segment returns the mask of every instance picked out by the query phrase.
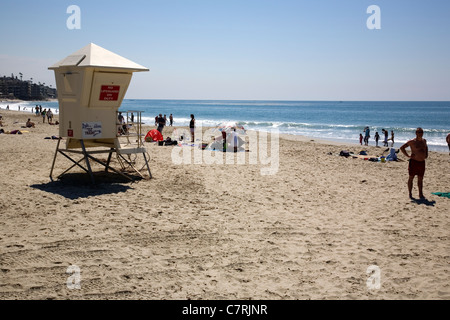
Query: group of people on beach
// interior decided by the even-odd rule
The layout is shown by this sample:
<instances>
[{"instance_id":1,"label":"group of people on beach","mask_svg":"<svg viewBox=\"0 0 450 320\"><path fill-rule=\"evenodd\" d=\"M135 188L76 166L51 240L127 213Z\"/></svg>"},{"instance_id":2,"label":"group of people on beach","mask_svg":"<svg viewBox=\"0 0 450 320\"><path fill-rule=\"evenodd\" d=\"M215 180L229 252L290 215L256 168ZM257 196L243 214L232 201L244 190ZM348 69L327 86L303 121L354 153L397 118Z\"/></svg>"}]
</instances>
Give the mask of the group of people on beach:
<instances>
[{"instance_id":1,"label":"group of people on beach","mask_svg":"<svg viewBox=\"0 0 450 320\"><path fill-rule=\"evenodd\" d=\"M162 134L163 128L167 125L168 119L167 121L167 117L165 113L163 117L161 113L158 117L157 115L155 118L155 126L157 126L157 130ZM171 115L170 113L169 120L169 126L173 126L173 122L174 122L172 113Z\"/></svg>"},{"instance_id":2,"label":"group of people on beach","mask_svg":"<svg viewBox=\"0 0 450 320\"><path fill-rule=\"evenodd\" d=\"M370 133L370 129L367 125L367 127L365 127L363 133L365 134L360 134L359 141L361 145L363 145L363 141L365 146L369 146ZM383 146L388 147L388 141L391 141L391 147L395 146L394 145L394 132L395 131L391 130L391 138L388 139L388 131L382 128L382 132L384 136L383 145ZM374 138L375 139L376 147L378 147L380 136L378 132L376 132Z\"/></svg>"},{"instance_id":3,"label":"group of people on beach","mask_svg":"<svg viewBox=\"0 0 450 320\"><path fill-rule=\"evenodd\" d=\"M47 123L51 125L59 124L57 120L56 123L53 123L53 119L54 115L50 108L49 107L47 111L47 108L42 109L42 106L40 105L36 105L34 109L35 116L41 116L42 118L43 123L45 123L46 118L47 119ZM27 124L26 126L28 127L32 127L31 125ZM29 120L28 122L32 123L29 118ZM57 109L55 109L55 112L57 112ZM33 112L33 107L32 110Z\"/></svg>"}]
</instances>

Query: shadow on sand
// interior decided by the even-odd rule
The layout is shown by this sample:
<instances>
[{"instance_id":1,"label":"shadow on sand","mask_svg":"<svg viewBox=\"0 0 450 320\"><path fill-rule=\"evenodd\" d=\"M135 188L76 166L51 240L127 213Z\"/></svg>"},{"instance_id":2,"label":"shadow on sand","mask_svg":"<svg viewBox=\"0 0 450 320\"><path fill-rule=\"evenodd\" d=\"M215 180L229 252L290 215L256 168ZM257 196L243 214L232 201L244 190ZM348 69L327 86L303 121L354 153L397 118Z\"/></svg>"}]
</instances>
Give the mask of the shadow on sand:
<instances>
[{"instance_id":1,"label":"shadow on sand","mask_svg":"<svg viewBox=\"0 0 450 320\"><path fill-rule=\"evenodd\" d=\"M109 194L123 193L132 188L130 185L135 181L141 180L141 178L136 178L132 181L127 180L122 177L112 173L98 173L94 174L95 182L93 185L88 174L82 173L73 173L71 174L67 174L56 181L52 181L47 183L31 185L30 187L43 191L59 195L72 200L94 196Z\"/></svg>"},{"instance_id":2,"label":"shadow on sand","mask_svg":"<svg viewBox=\"0 0 450 320\"><path fill-rule=\"evenodd\" d=\"M415 198L411 198L411 202L421 205L419 204L423 204L427 206L435 206L436 202L436 201L432 200L434 201L429 201L429 200L425 198L421 198L417 199Z\"/></svg>"}]
</instances>

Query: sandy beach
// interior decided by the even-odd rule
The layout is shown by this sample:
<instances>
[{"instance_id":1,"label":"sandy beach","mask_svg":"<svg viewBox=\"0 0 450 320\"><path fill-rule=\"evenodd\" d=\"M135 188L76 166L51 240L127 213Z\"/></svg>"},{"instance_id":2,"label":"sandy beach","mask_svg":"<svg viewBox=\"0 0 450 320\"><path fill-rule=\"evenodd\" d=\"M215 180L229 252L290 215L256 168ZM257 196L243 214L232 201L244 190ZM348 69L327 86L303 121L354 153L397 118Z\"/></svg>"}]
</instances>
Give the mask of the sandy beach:
<instances>
[{"instance_id":1,"label":"sandy beach","mask_svg":"<svg viewBox=\"0 0 450 320\"><path fill-rule=\"evenodd\" d=\"M433 195L432 192L450 192L449 153L430 152L424 180L425 201L414 201L408 198L407 181L408 175L406 158L400 152L398 162L372 162L357 158L339 156L341 149L357 153L364 149L372 156L387 155L383 147L338 144L297 136L282 135L279 142L279 167L275 175L262 175L261 171L267 164L236 163L218 165L198 164L174 164L171 157L174 147L146 143L153 179L127 182L111 173L91 186L88 175L75 168L64 180L52 182L49 175L57 141L44 138L58 135L58 127L42 123L42 118L22 112L1 110L5 131L24 130L22 135L0 134L0 174L2 185L0 200L0 299L120 299L183 300L252 299L283 300L328 299L359 300L376 299L450 299L450 199ZM72 274L66 272L69 266L78 266L81 275L80 289L70 289L66 282ZM380 273L380 288L368 288L367 281L372 275L366 272L370 266L378 266ZM55 169L58 175L69 167L70 163L59 155ZM22 129L28 117L36 123L36 128ZM170 135L172 128L165 127L164 136ZM415 179L413 195L419 197Z\"/></svg>"}]
</instances>

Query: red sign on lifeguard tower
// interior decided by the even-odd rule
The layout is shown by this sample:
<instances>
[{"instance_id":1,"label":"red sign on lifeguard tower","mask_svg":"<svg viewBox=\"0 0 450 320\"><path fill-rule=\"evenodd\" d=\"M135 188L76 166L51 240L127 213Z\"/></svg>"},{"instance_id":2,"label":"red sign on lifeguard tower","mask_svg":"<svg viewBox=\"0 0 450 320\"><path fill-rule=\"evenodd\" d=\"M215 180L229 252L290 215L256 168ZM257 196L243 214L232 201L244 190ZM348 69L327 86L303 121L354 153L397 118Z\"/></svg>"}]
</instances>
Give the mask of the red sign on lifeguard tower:
<instances>
[{"instance_id":1,"label":"red sign on lifeguard tower","mask_svg":"<svg viewBox=\"0 0 450 320\"><path fill-rule=\"evenodd\" d=\"M120 88L120 86L102 85L101 88L100 92L100 96L99 100L104 101L117 101L119 96Z\"/></svg>"}]
</instances>

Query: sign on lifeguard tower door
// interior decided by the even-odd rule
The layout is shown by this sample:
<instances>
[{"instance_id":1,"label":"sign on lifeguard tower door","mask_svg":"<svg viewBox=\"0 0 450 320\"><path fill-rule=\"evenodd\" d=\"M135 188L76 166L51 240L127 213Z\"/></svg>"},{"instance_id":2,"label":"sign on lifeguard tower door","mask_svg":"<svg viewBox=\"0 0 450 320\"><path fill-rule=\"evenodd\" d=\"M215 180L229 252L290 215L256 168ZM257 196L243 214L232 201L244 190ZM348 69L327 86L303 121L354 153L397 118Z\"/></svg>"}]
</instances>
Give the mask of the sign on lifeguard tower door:
<instances>
[{"instance_id":1,"label":"sign on lifeguard tower door","mask_svg":"<svg viewBox=\"0 0 450 320\"><path fill-rule=\"evenodd\" d=\"M102 123L100 122L84 122L86 123L82 123L82 135L83 139L98 139L102 138Z\"/></svg>"},{"instance_id":2,"label":"sign on lifeguard tower door","mask_svg":"<svg viewBox=\"0 0 450 320\"><path fill-rule=\"evenodd\" d=\"M107 85L103 85L101 86L100 95L100 99L98 100L107 101L117 101L119 97L120 87L121 86L113 86Z\"/></svg>"}]
</instances>

